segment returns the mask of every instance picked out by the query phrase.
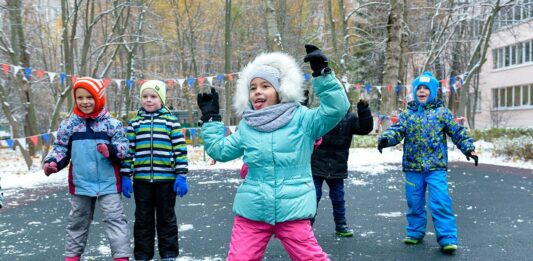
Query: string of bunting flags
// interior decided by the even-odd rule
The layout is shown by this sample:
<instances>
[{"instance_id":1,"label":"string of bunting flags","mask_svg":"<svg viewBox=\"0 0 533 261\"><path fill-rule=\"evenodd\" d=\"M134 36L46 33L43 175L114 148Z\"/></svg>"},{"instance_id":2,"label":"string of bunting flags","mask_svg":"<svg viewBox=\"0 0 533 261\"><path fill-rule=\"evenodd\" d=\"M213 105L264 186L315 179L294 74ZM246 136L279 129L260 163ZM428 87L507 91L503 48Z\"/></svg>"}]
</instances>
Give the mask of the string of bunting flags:
<instances>
[{"instance_id":1,"label":"string of bunting flags","mask_svg":"<svg viewBox=\"0 0 533 261\"><path fill-rule=\"evenodd\" d=\"M27 137L23 137L12 139L11 138L3 140L0 140L0 147L6 147L12 149L14 145L15 139L22 147L27 148L27 138L32 142L34 146L37 146L40 138L44 146L50 145L51 135L55 138L57 137L57 131L49 133L44 133ZM182 132L184 136L189 141L195 140L199 133L200 127L192 127L190 128L182 128ZM235 132L236 126L225 126L224 131L225 136L234 132Z\"/></svg>"},{"instance_id":2,"label":"string of bunting flags","mask_svg":"<svg viewBox=\"0 0 533 261\"><path fill-rule=\"evenodd\" d=\"M60 73L36 69L29 67L25 68L21 66L6 63L2 63L2 68L5 76L9 76L10 71L15 78L21 71L24 80L29 81L35 75L40 80L47 75L50 82L51 83L55 82L58 77L61 85L65 84L69 77L72 83L76 82L78 77L77 75L68 75L62 72ZM199 76L195 77L191 76L184 78L177 77L164 80L171 89L176 82L182 89L185 85L186 82L188 87L193 87L196 81L201 88L207 80L208 85L213 85L213 80L221 81L226 78L230 81L232 81L239 76L239 73L230 73L226 74L222 73L217 73L216 75L208 76ZM394 87L391 85L382 86L378 85L372 85L368 83L363 84L359 83L353 84L345 83L345 86L348 90L353 87L357 92L365 91L368 95L374 87L380 94L384 87L389 94L394 90L398 96L401 94L402 89L407 89L408 86L398 84ZM453 76L448 79L440 80L442 88L441 91L454 93L458 89L462 88L462 80L458 77ZM108 87L111 82L114 82L118 89L121 87L123 82L130 90L133 86L135 82L140 85L144 84L145 79L139 79L135 80L129 79L115 79L108 77L102 79L104 87ZM308 73L304 73L304 77L305 81L309 81L312 76Z\"/></svg>"}]
</instances>

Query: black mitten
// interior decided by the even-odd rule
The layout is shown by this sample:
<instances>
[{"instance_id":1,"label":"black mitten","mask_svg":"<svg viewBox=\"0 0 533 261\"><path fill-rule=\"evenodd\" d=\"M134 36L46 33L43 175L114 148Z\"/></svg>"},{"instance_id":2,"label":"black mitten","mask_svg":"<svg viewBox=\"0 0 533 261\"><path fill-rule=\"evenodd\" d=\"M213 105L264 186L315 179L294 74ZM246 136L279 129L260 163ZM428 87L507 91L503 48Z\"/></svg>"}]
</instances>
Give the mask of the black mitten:
<instances>
[{"instance_id":1,"label":"black mitten","mask_svg":"<svg viewBox=\"0 0 533 261\"><path fill-rule=\"evenodd\" d=\"M466 153L466 157L469 162L471 158L472 159L474 160L475 166L478 166L478 162L479 158L478 156L473 154L473 151L469 151Z\"/></svg>"},{"instance_id":2,"label":"black mitten","mask_svg":"<svg viewBox=\"0 0 533 261\"><path fill-rule=\"evenodd\" d=\"M378 146L377 148L380 153L382 153L382 149L388 146L389 145L388 143L388 139L383 137L380 137L378 140Z\"/></svg>"},{"instance_id":3,"label":"black mitten","mask_svg":"<svg viewBox=\"0 0 533 261\"><path fill-rule=\"evenodd\" d=\"M211 88L211 93L199 93L197 97L197 103L202 113L201 120L202 122L215 121L221 121L221 116L219 112L219 98L217 93L214 88Z\"/></svg>"},{"instance_id":4,"label":"black mitten","mask_svg":"<svg viewBox=\"0 0 533 261\"><path fill-rule=\"evenodd\" d=\"M328 66L328 59L319 48L313 45L307 44L306 43L305 47L307 55L305 56L304 61L305 62L309 62L312 70L313 72L311 76L316 77L327 74L331 72L331 70Z\"/></svg>"}]
</instances>

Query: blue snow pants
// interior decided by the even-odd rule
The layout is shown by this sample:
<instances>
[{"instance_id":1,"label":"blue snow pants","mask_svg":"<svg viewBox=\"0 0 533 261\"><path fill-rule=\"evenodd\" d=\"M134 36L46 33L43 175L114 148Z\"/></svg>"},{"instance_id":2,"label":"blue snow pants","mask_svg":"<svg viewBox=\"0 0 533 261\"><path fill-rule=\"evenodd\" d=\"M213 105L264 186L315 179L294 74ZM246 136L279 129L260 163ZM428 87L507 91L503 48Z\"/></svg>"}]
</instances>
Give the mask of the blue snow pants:
<instances>
[{"instance_id":1,"label":"blue snow pants","mask_svg":"<svg viewBox=\"0 0 533 261\"><path fill-rule=\"evenodd\" d=\"M439 245L443 246L458 243L457 236L457 229L456 222L452 207L452 201L448 194L447 175L447 171L432 171L428 172L406 172L406 183L405 185L408 208L407 217L407 236L412 238L421 239L425 236L427 221L426 206L426 187L428 187L429 208L433 221L434 227Z\"/></svg>"}]
</instances>

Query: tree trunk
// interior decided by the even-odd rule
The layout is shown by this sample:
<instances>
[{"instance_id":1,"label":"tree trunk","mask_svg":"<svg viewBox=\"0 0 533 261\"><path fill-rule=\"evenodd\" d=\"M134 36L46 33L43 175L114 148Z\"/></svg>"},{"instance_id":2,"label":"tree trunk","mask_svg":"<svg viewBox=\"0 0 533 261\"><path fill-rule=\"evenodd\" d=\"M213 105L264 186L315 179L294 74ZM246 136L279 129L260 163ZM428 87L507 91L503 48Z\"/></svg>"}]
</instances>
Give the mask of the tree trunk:
<instances>
[{"instance_id":1,"label":"tree trunk","mask_svg":"<svg viewBox=\"0 0 533 261\"><path fill-rule=\"evenodd\" d=\"M269 51L282 51L283 49L282 41L281 36L279 32L276 20L276 10L274 7L273 0L264 0L265 8L265 17L266 29L267 37L266 35L267 43L267 47Z\"/></svg>"},{"instance_id":2,"label":"tree trunk","mask_svg":"<svg viewBox=\"0 0 533 261\"><path fill-rule=\"evenodd\" d=\"M329 27L330 25L331 42L333 47L333 51L335 60L335 62L339 62L339 54L337 46L336 26L335 25L336 21L333 10L332 3L333 0L327 0L328 13Z\"/></svg>"},{"instance_id":3,"label":"tree trunk","mask_svg":"<svg viewBox=\"0 0 533 261\"><path fill-rule=\"evenodd\" d=\"M231 73L232 69L232 59L231 52L232 54L231 33L231 10L232 0L225 0L225 26L224 33L225 31L224 42L224 70L226 74ZM231 106L232 86L231 81L224 81L225 105L225 109L224 122L227 126L231 125Z\"/></svg>"},{"instance_id":4,"label":"tree trunk","mask_svg":"<svg viewBox=\"0 0 533 261\"><path fill-rule=\"evenodd\" d=\"M380 110L383 115L390 115L392 111L396 110L395 106L397 98L396 92L391 90L396 87L398 83L400 72L401 51L402 37L402 28L405 0L390 0L391 9L388 17L387 30L387 42L385 54L385 61L383 77L382 101L382 105ZM387 125L383 127L386 129ZM385 122L388 126L388 122Z\"/></svg>"},{"instance_id":5,"label":"tree trunk","mask_svg":"<svg viewBox=\"0 0 533 261\"><path fill-rule=\"evenodd\" d=\"M20 132L19 126L12 114L11 109L8 102L5 94L4 87L0 84L0 101L2 109L4 115L8 121L10 126L12 129L14 145L19 148L21 152L29 170L32 166L33 162L32 158L29 152L23 147L15 136L19 134Z\"/></svg>"},{"instance_id":6,"label":"tree trunk","mask_svg":"<svg viewBox=\"0 0 533 261\"><path fill-rule=\"evenodd\" d=\"M22 16L22 0L15 0L13 1L6 1L9 14L9 20L11 32L11 43L13 51L10 57L13 64L22 66L23 70L30 67L30 59L29 52L27 49L27 44L25 39ZM18 90L21 103L25 111L24 116L24 125L23 136L27 137L37 135L39 131L35 108L33 104L33 93L31 89L30 79L24 80L19 80L16 75L13 82L21 88L15 88ZM26 140L27 148L20 147L22 151L28 149L30 155L35 155L36 151L35 145L27 138ZM29 169L32 164L30 160L28 167ZM15 132L17 136L21 133Z\"/></svg>"}]
</instances>

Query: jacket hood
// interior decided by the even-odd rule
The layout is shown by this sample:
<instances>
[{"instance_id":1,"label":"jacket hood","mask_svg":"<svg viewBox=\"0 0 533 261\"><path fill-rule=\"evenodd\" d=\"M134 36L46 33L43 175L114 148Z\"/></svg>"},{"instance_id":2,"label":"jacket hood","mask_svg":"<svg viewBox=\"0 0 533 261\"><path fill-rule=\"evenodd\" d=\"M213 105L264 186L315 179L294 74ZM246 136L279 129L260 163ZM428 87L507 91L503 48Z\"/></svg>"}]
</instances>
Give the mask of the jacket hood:
<instances>
[{"instance_id":1,"label":"jacket hood","mask_svg":"<svg viewBox=\"0 0 533 261\"><path fill-rule=\"evenodd\" d=\"M251 62L246 65L240 73L236 88L235 94L233 98L233 106L236 111L237 115L241 115L247 109L252 109L252 106L249 100L249 86L253 76L260 67L267 65L275 68L279 70L281 74L280 81L280 87L278 93L281 103L294 102L300 102L305 99L303 86L304 80L303 73L295 59L287 54L279 52L273 52L271 53L265 53L258 56Z\"/></svg>"}]
</instances>

